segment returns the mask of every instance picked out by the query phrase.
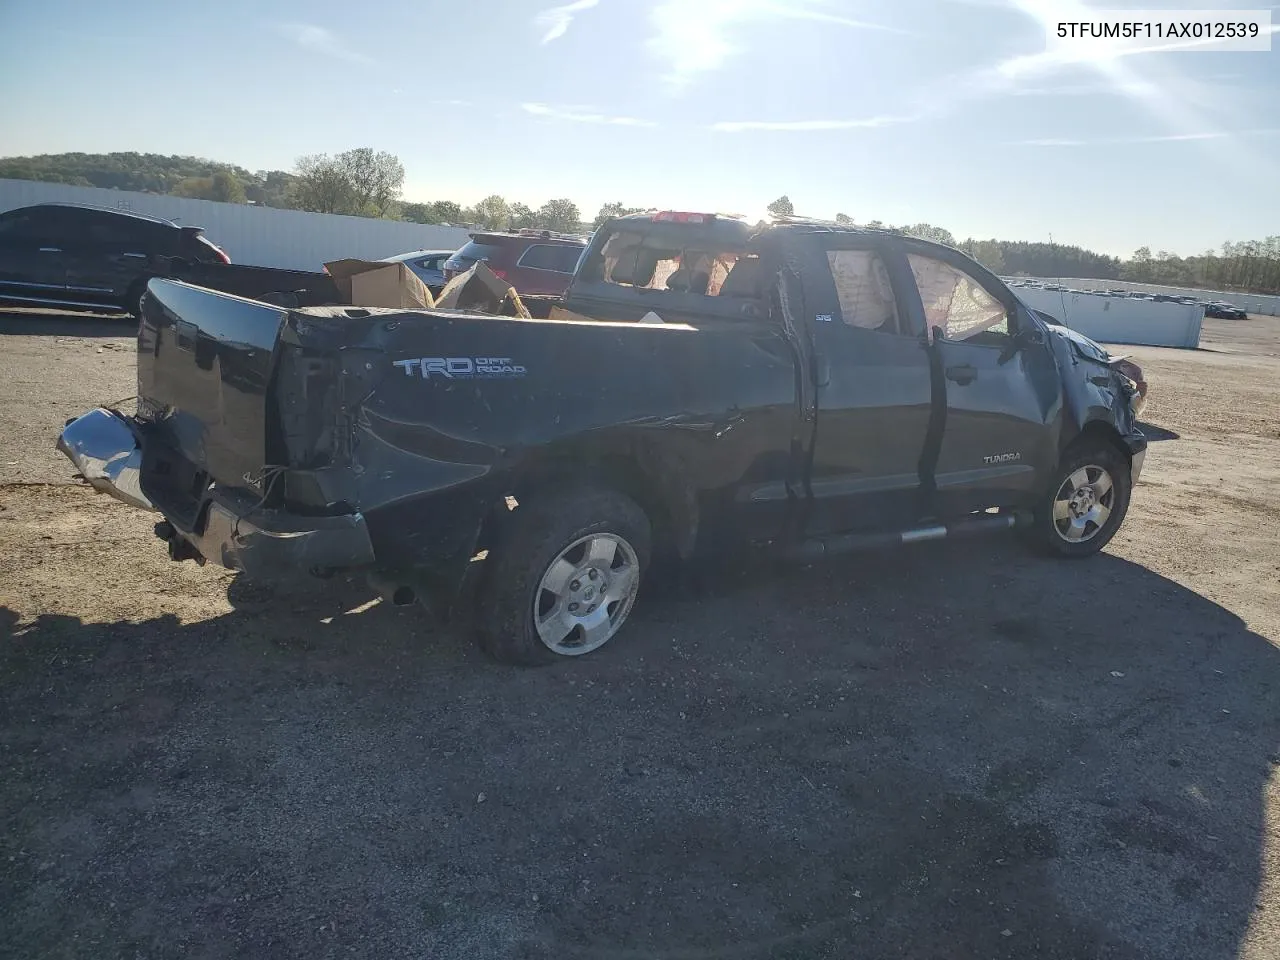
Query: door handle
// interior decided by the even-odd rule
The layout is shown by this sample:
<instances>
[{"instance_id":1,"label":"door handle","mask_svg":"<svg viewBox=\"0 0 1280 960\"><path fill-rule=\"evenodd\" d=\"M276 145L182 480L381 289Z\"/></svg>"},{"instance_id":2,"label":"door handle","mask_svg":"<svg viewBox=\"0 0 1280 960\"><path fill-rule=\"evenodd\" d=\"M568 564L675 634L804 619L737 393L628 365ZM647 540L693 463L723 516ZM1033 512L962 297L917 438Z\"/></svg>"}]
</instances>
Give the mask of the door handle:
<instances>
[{"instance_id":1,"label":"door handle","mask_svg":"<svg viewBox=\"0 0 1280 960\"><path fill-rule=\"evenodd\" d=\"M41 247L38 252L59 253L63 251L59 248L51 247Z\"/></svg>"},{"instance_id":2,"label":"door handle","mask_svg":"<svg viewBox=\"0 0 1280 960\"><path fill-rule=\"evenodd\" d=\"M127 258L142 259L147 259L148 255L144 253L131 252L127 252L122 254L122 256Z\"/></svg>"},{"instance_id":3,"label":"door handle","mask_svg":"<svg viewBox=\"0 0 1280 960\"><path fill-rule=\"evenodd\" d=\"M975 367L971 365L966 364L947 367L945 373L947 378L961 385L965 385L971 382L977 378L977 371Z\"/></svg>"}]
</instances>

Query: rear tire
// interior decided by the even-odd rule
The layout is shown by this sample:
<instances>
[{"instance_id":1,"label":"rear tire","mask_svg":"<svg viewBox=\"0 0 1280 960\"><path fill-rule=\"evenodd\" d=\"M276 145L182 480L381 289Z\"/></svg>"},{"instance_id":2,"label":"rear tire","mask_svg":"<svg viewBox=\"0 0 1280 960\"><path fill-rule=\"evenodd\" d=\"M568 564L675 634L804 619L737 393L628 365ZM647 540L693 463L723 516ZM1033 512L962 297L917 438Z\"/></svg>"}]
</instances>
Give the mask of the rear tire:
<instances>
[{"instance_id":1,"label":"rear tire","mask_svg":"<svg viewBox=\"0 0 1280 960\"><path fill-rule=\"evenodd\" d=\"M633 608L643 574L650 560L651 528L644 511L630 498L612 489L584 486L558 492L540 503L536 497L512 515L512 527L494 551L494 561L481 586L475 620L477 639L482 649L499 662L523 665L541 665L592 652L612 640Z\"/></svg>"},{"instance_id":2,"label":"rear tire","mask_svg":"<svg viewBox=\"0 0 1280 960\"><path fill-rule=\"evenodd\" d=\"M1110 445L1095 441L1068 448L1034 511L1033 521L1028 533L1031 542L1039 550L1053 556L1076 559L1092 556L1103 549L1123 523L1130 500L1132 484L1130 465L1122 455Z\"/></svg>"},{"instance_id":3,"label":"rear tire","mask_svg":"<svg viewBox=\"0 0 1280 960\"><path fill-rule=\"evenodd\" d=\"M149 277L144 277L132 284L125 296L125 311L135 320L141 321L141 299L146 292L147 284Z\"/></svg>"}]
</instances>

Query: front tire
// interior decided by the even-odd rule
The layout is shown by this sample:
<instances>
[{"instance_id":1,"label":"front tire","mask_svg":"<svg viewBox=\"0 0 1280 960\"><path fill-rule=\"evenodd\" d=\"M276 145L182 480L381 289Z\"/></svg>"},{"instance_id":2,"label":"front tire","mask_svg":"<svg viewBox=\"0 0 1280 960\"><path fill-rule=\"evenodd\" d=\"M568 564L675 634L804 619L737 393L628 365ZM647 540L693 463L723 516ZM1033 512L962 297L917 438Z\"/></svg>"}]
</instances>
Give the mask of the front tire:
<instances>
[{"instance_id":1,"label":"front tire","mask_svg":"<svg viewBox=\"0 0 1280 960\"><path fill-rule=\"evenodd\" d=\"M1123 522L1129 505L1132 483L1130 466L1124 457L1111 446L1101 443L1088 443L1067 450L1034 513L1030 536L1034 545L1050 555L1076 559L1092 556L1102 550L1115 534Z\"/></svg>"},{"instance_id":2,"label":"front tire","mask_svg":"<svg viewBox=\"0 0 1280 960\"><path fill-rule=\"evenodd\" d=\"M541 665L592 652L612 640L633 608L650 554L651 531L646 514L632 499L616 491L595 487L578 487L516 509L510 534L499 544L479 595L476 622L477 639L482 649L499 662L526 665Z\"/></svg>"}]
</instances>

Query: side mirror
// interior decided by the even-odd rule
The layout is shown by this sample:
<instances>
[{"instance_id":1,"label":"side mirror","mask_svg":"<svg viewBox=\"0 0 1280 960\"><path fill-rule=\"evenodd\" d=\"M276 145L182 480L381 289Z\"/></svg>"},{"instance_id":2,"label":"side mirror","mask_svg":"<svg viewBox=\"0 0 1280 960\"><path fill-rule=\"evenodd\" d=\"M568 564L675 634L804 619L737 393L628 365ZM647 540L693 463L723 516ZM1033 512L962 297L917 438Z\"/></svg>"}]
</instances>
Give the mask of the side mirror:
<instances>
[{"instance_id":1,"label":"side mirror","mask_svg":"<svg viewBox=\"0 0 1280 960\"><path fill-rule=\"evenodd\" d=\"M1043 345L1045 341L1045 335L1042 329L1032 322L1028 322L1011 338L997 359L997 363L1002 365L1010 360L1020 351L1031 347Z\"/></svg>"},{"instance_id":2,"label":"side mirror","mask_svg":"<svg viewBox=\"0 0 1280 960\"><path fill-rule=\"evenodd\" d=\"M1045 335L1043 330L1037 325L1031 323L1021 329L1017 335L1016 340L1019 346L1038 346L1045 344Z\"/></svg>"}]
</instances>

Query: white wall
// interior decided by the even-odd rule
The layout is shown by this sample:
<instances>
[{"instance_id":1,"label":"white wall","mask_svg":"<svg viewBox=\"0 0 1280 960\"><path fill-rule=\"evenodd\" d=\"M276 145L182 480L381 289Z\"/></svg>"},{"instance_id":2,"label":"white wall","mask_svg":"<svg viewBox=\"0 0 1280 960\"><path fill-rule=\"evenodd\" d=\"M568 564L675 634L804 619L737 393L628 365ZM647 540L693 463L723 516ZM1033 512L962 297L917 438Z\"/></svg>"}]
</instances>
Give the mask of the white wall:
<instances>
[{"instance_id":1,"label":"white wall","mask_svg":"<svg viewBox=\"0 0 1280 960\"><path fill-rule=\"evenodd\" d=\"M1067 287L1085 290L1099 290L1122 289L1149 294L1161 294L1173 296L1189 296L1204 300L1215 300L1230 303L1252 314L1280 316L1280 296L1235 293L1192 288L1147 284L1115 280L1083 279L1055 279L1049 281Z\"/></svg>"},{"instance_id":2,"label":"white wall","mask_svg":"<svg viewBox=\"0 0 1280 960\"><path fill-rule=\"evenodd\" d=\"M1099 342L1193 348L1198 347L1203 316L1203 306L1097 296L1089 294L1049 291L1031 287L1015 287L1012 291L1030 306L1054 317L1067 326Z\"/></svg>"},{"instance_id":3,"label":"white wall","mask_svg":"<svg viewBox=\"0 0 1280 960\"><path fill-rule=\"evenodd\" d=\"M457 249L467 241L467 229L316 213L42 182L0 179L0 212L41 202L68 202L122 209L172 220L178 224L204 227L206 236L227 252L233 262L251 265L319 271L324 262L347 258L374 260L419 249Z\"/></svg>"}]
</instances>

